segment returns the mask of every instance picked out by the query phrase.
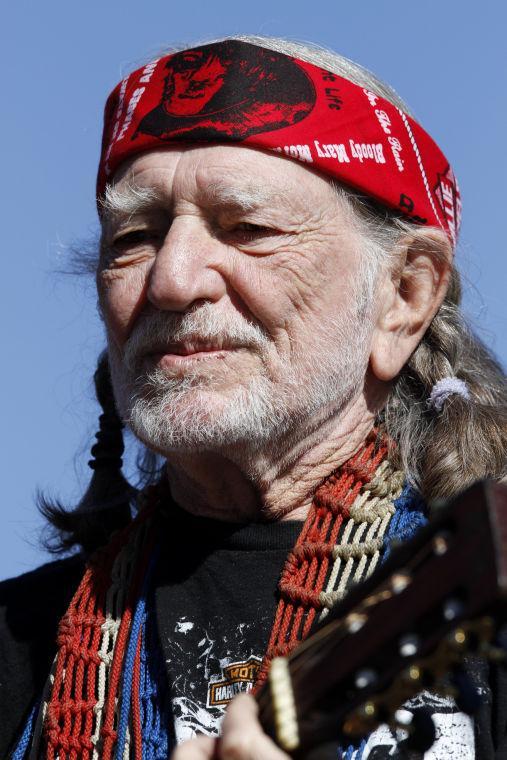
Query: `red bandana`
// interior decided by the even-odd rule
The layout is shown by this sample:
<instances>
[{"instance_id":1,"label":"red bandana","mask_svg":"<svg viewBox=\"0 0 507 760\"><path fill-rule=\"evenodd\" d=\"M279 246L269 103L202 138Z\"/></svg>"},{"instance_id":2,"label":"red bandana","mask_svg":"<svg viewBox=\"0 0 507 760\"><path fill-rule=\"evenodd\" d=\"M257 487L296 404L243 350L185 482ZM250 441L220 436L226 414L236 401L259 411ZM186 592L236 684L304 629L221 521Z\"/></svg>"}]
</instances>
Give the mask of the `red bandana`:
<instances>
[{"instance_id":1,"label":"red bandana","mask_svg":"<svg viewBox=\"0 0 507 760\"><path fill-rule=\"evenodd\" d=\"M279 152L353 187L420 224L442 227L455 246L459 225L461 204L457 182L448 161L430 136L409 116L385 99L325 69L265 48L236 40L229 40L178 52L159 59L132 73L117 85L107 100L101 158L97 184L98 197L123 160L145 151L155 149L176 141L215 143L239 142L243 145Z\"/></svg>"}]
</instances>

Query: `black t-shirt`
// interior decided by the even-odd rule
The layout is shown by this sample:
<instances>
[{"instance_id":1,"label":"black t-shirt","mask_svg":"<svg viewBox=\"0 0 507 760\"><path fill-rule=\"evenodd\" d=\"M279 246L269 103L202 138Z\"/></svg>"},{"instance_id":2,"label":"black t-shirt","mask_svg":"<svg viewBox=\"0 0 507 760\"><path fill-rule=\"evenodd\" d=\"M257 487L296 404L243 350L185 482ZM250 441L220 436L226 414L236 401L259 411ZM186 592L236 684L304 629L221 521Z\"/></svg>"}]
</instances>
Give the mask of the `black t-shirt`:
<instances>
[{"instance_id":1,"label":"black t-shirt","mask_svg":"<svg viewBox=\"0 0 507 760\"><path fill-rule=\"evenodd\" d=\"M168 673L170 700L176 738L179 742L191 738L197 733L217 733L226 705L236 693L251 690L268 642L277 603L277 587L287 555L296 542L302 523L288 522L242 526L194 518L175 509L171 516L171 537L160 559L155 596L160 642Z\"/></svg>"}]
</instances>

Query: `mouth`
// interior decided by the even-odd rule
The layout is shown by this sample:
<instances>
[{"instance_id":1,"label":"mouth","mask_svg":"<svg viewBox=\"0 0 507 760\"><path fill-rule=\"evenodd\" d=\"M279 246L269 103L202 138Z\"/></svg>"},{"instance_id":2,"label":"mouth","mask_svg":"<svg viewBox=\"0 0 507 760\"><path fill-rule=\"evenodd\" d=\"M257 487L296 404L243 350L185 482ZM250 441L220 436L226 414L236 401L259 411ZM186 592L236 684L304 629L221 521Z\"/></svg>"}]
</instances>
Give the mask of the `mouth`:
<instances>
[{"instance_id":1,"label":"mouth","mask_svg":"<svg viewBox=\"0 0 507 760\"><path fill-rule=\"evenodd\" d=\"M242 347L228 345L218 341L210 341L190 340L177 343L173 343L162 346L157 346L151 349L143 355L143 360L157 365L162 368L183 367L189 363L223 359L228 354Z\"/></svg>"}]
</instances>

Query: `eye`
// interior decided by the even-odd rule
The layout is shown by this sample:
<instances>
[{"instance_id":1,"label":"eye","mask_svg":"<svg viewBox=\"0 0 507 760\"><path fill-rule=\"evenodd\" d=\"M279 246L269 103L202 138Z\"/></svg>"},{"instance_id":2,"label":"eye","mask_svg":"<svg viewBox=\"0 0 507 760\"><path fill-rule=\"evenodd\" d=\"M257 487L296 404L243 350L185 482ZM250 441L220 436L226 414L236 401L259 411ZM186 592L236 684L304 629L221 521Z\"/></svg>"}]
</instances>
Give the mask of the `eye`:
<instances>
[{"instance_id":1,"label":"eye","mask_svg":"<svg viewBox=\"0 0 507 760\"><path fill-rule=\"evenodd\" d=\"M119 234L114 237L111 243L113 249L121 251L147 244L156 244L160 239L160 232L148 229L133 229Z\"/></svg>"},{"instance_id":2,"label":"eye","mask_svg":"<svg viewBox=\"0 0 507 760\"><path fill-rule=\"evenodd\" d=\"M274 234L275 230L268 227L247 222L243 222L235 225L227 233L244 240L252 240L256 238L263 237Z\"/></svg>"}]
</instances>

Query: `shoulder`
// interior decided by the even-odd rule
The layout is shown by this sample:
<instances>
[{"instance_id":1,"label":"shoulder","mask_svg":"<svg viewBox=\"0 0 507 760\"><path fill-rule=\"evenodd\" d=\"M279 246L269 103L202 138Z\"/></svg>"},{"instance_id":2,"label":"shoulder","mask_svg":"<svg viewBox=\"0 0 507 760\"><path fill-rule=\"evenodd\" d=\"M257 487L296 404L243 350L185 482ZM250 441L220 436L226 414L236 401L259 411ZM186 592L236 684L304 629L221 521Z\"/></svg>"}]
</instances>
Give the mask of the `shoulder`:
<instances>
[{"instance_id":1,"label":"shoulder","mask_svg":"<svg viewBox=\"0 0 507 760\"><path fill-rule=\"evenodd\" d=\"M79 554L65 559L52 562L17 577L0 582L0 656L6 643L19 644L36 641L55 630L59 619L68 605L83 572L84 560Z\"/></svg>"},{"instance_id":2,"label":"shoulder","mask_svg":"<svg viewBox=\"0 0 507 760\"><path fill-rule=\"evenodd\" d=\"M0 583L0 714L2 718L0 725L0 757L5 757L20 730L31 705L42 689L56 652L55 640L59 620L64 613L80 581L84 568L84 558L78 554L71 557L46 564L32 571Z\"/></svg>"},{"instance_id":3,"label":"shoulder","mask_svg":"<svg viewBox=\"0 0 507 760\"><path fill-rule=\"evenodd\" d=\"M35 595L43 589L47 592L46 596L53 600L65 593L65 589L68 585L67 580L73 577L79 578L83 570L85 561L82 555L78 554L66 558L47 563L35 569L15 577L0 582L0 608L11 606L21 602L19 595L28 593Z\"/></svg>"}]
</instances>

